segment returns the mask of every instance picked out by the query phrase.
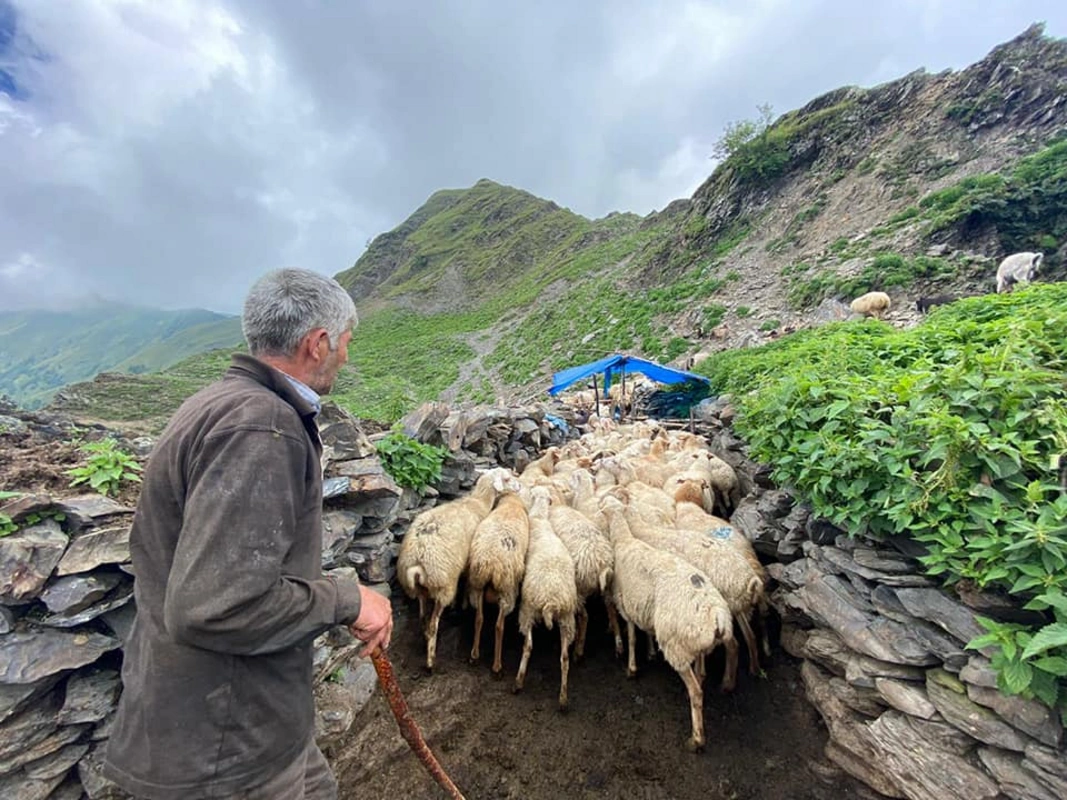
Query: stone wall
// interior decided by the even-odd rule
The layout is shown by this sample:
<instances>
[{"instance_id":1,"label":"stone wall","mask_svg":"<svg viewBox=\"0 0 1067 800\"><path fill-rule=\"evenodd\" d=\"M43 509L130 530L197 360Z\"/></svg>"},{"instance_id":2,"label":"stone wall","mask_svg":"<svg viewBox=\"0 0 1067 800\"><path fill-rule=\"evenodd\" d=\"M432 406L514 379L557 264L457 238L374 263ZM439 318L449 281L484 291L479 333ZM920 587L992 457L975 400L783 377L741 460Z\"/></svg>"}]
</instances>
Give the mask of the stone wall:
<instances>
[{"instance_id":1,"label":"stone wall","mask_svg":"<svg viewBox=\"0 0 1067 800\"><path fill-rule=\"evenodd\" d=\"M771 601L782 619L781 647L802 660L801 675L807 695L826 723L830 738L825 752L829 760L885 796L918 800L976 800L1001 797L1046 800L1067 797L1067 754L1059 715L1039 702L999 693L988 653L964 650L965 643L984 632L975 619L976 614L1015 621L1034 615L991 595L971 591L958 597L922 574L920 545L905 539L879 543L856 537L811 516L809 510L769 482L767 468L747 460L741 443L719 417L709 436L712 448L737 468L747 493L730 521L753 541L775 583Z\"/></svg>"},{"instance_id":2,"label":"stone wall","mask_svg":"<svg viewBox=\"0 0 1067 800\"><path fill-rule=\"evenodd\" d=\"M134 617L129 542L132 510L97 494L66 497L37 494L6 502L0 510L20 526L16 532L0 538L0 798L7 800L69 800L125 797L101 775L100 758L120 692L121 646ZM462 411L431 403L404 420L406 430L423 441L450 446L441 481L423 494L397 486L382 468L371 441L355 419L335 406L325 407L320 423L324 446L323 570L357 574L361 580L388 594L400 537L421 509L465 492L473 485L478 468L502 464L519 468L547 446L562 443L570 430L561 418L547 416L543 407ZM324 743L345 732L375 688L375 672L368 662L348 658L356 644L345 630L336 629L316 641L318 736ZM6 427L13 435L62 438L70 436L69 427L27 414ZM152 442L127 440L127 448L147 452Z\"/></svg>"}]
</instances>

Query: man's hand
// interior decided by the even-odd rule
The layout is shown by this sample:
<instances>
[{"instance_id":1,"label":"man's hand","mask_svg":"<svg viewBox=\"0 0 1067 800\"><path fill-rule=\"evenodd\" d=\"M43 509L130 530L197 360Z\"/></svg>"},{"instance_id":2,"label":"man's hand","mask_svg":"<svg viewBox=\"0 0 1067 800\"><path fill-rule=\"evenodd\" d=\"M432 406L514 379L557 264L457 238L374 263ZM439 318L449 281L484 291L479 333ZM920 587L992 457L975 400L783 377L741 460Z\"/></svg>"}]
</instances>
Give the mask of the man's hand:
<instances>
[{"instance_id":1,"label":"man's hand","mask_svg":"<svg viewBox=\"0 0 1067 800\"><path fill-rule=\"evenodd\" d=\"M393 625L392 610L390 601L377 592L364 586L360 586L361 602L360 612L356 620L350 626L350 630L354 636L365 644L359 654L362 658L368 656L379 646L384 651L389 647Z\"/></svg>"}]
</instances>

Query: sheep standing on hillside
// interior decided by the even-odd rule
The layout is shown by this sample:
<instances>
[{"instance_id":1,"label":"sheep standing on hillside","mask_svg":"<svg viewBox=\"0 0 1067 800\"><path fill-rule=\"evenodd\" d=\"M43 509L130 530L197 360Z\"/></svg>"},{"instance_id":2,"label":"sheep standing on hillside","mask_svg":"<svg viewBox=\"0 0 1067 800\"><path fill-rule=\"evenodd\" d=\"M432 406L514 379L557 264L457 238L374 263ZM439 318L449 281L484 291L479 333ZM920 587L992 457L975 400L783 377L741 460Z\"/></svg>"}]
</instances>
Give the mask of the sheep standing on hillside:
<instances>
[{"instance_id":1,"label":"sheep standing on hillside","mask_svg":"<svg viewBox=\"0 0 1067 800\"><path fill-rule=\"evenodd\" d=\"M867 293L858 297L851 302L850 307L853 312L868 317L873 317L880 319L891 308L891 298L884 292L875 291Z\"/></svg>"},{"instance_id":2,"label":"sheep standing on hillside","mask_svg":"<svg viewBox=\"0 0 1067 800\"><path fill-rule=\"evenodd\" d=\"M524 572L529 539L529 522L525 505L516 493L503 493L488 516L478 524L471 541L468 571L468 598L475 611L474 640L470 658L472 662L478 661L480 654L480 642L484 618L483 607L485 601L498 603L492 672L498 675L502 669L502 645L505 619L516 607Z\"/></svg>"},{"instance_id":3,"label":"sheep standing on hillside","mask_svg":"<svg viewBox=\"0 0 1067 800\"><path fill-rule=\"evenodd\" d=\"M997 271L997 294L1010 292L1016 283L1033 281L1037 274L1043 259L1043 253L1023 252L1007 256L1000 264Z\"/></svg>"},{"instance_id":4,"label":"sheep standing on hillside","mask_svg":"<svg viewBox=\"0 0 1067 800\"><path fill-rule=\"evenodd\" d=\"M530 491L531 503L529 510L530 536L519 616L519 628L525 639L520 665L515 682L515 692L522 690L533 645L533 628L539 618L550 631L555 624L559 624L561 645L561 683L559 697L559 709L564 712L568 706L569 648L575 637L578 602L574 563L566 547L554 531L549 518L550 490L545 487L535 487Z\"/></svg>"},{"instance_id":5,"label":"sheep standing on hillside","mask_svg":"<svg viewBox=\"0 0 1067 800\"><path fill-rule=\"evenodd\" d=\"M427 642L427 669L432 670L434 666L438 628L441 614L455 599L459 581L468 564L471 540L478 525L490 512L498 496L506 491L518 491L519 485L512 472L504 467L486 471L478 480L469 496L424 511L415 518L402 542L397 561L397 579L408 596L418 598L420 622L425 618L427 601L432 599L434 606L424 632Z\"/></svg>"}]
</instances>

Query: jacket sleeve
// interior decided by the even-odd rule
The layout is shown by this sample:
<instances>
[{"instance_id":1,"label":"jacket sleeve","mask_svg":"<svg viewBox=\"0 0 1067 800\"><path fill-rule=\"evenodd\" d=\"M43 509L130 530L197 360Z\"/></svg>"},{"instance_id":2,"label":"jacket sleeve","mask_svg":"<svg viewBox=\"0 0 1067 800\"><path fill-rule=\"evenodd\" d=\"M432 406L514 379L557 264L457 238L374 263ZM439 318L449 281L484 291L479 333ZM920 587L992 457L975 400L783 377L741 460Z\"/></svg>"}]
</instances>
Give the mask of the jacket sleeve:
<instances>
[{"instance_id":1,"label":"jacket sleeve","mask_svg":"<svg viewBox=\"0 0 1067 800\"><path fill-rule=\"evenodd\" d=\"M189 469L181 531L165 593L164 622L169 633L180 642L200 648L239 655L257 655L277 652L308 642L334 624L355 621L360 609L359 583L324 577L309 579L286 573L283 565L290 550L308 536L318 540L316 532L297 529L305 492L303 467L307 459L307 444L274 428L253 429L243 429L209 437Z\"/></svg>"}]
</instances>

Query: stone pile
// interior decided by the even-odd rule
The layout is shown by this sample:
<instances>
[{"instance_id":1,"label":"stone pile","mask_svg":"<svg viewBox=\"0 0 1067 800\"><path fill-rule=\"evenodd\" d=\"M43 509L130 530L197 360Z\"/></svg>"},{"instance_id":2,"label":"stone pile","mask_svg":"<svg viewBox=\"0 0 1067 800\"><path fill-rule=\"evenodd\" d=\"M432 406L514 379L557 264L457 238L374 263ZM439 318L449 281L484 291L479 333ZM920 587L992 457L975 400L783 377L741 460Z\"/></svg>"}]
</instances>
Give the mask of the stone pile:
<instances>
[{"instance_id":1,"label":"stone pile","mask_svg":"<svg viewBox=\"0 0 1067 800\"><path fill-rule=\"evenodd\" d=\"M1002 798L1049 800L1067 797L1067 758L1064 729L1058 714L1040 702L1000 693L989 658L991 651L966 650L965 644L985 632L975 619L976 614L1006 621L1039 623L1040 615L978 591L955 596L923 574L921 546L907 539L876 543L847 533L813 516L787 492L772 486L767 468L745 459L743 445L721 421L709 436L711 447L737 469L747 494L731 518L732 524L747 535L766 562L776 586L771 600L782 620L781 645L788 653L803 660L801 675L808 697L826 723L830 737L826 752L828 759L884 796L920 800Z\"/></svg>"},{"instance_id":2,"label":"stone pile","mask_svg":"<svg viewBox=\"0 0 1067 800\"><path fill-rule=\"evenodd\" d=\"M4 800L70 800L126 797L101 775L101 755L121 689L121 646L135 615L129 545L132 510L97 494L61 497L39 494L19 497L0 506L0 511L18 530L0 538L0 797ZM352 574L388 595L400 539L418 511L471 489L478 469L504 464L519 470L549 445L562 443L570 434L564 409L550 414L542 407L453 410L440 404L426 404L403 421L404 430L420 441L449 448L441 480L421 493L397 485L381 466L371 438L365 435L357 419L328 403L319 419L324 448L324 506L322 562L324 570ZM336 629L316 641L318 733L324 743L347 731L376 686L371 664L348 657L356 646L347 632ZM23 435L47 421L6 408L7 430ZM147 454L151 441L123 440L127 449Z\"/></svg>"}]
</instances>

